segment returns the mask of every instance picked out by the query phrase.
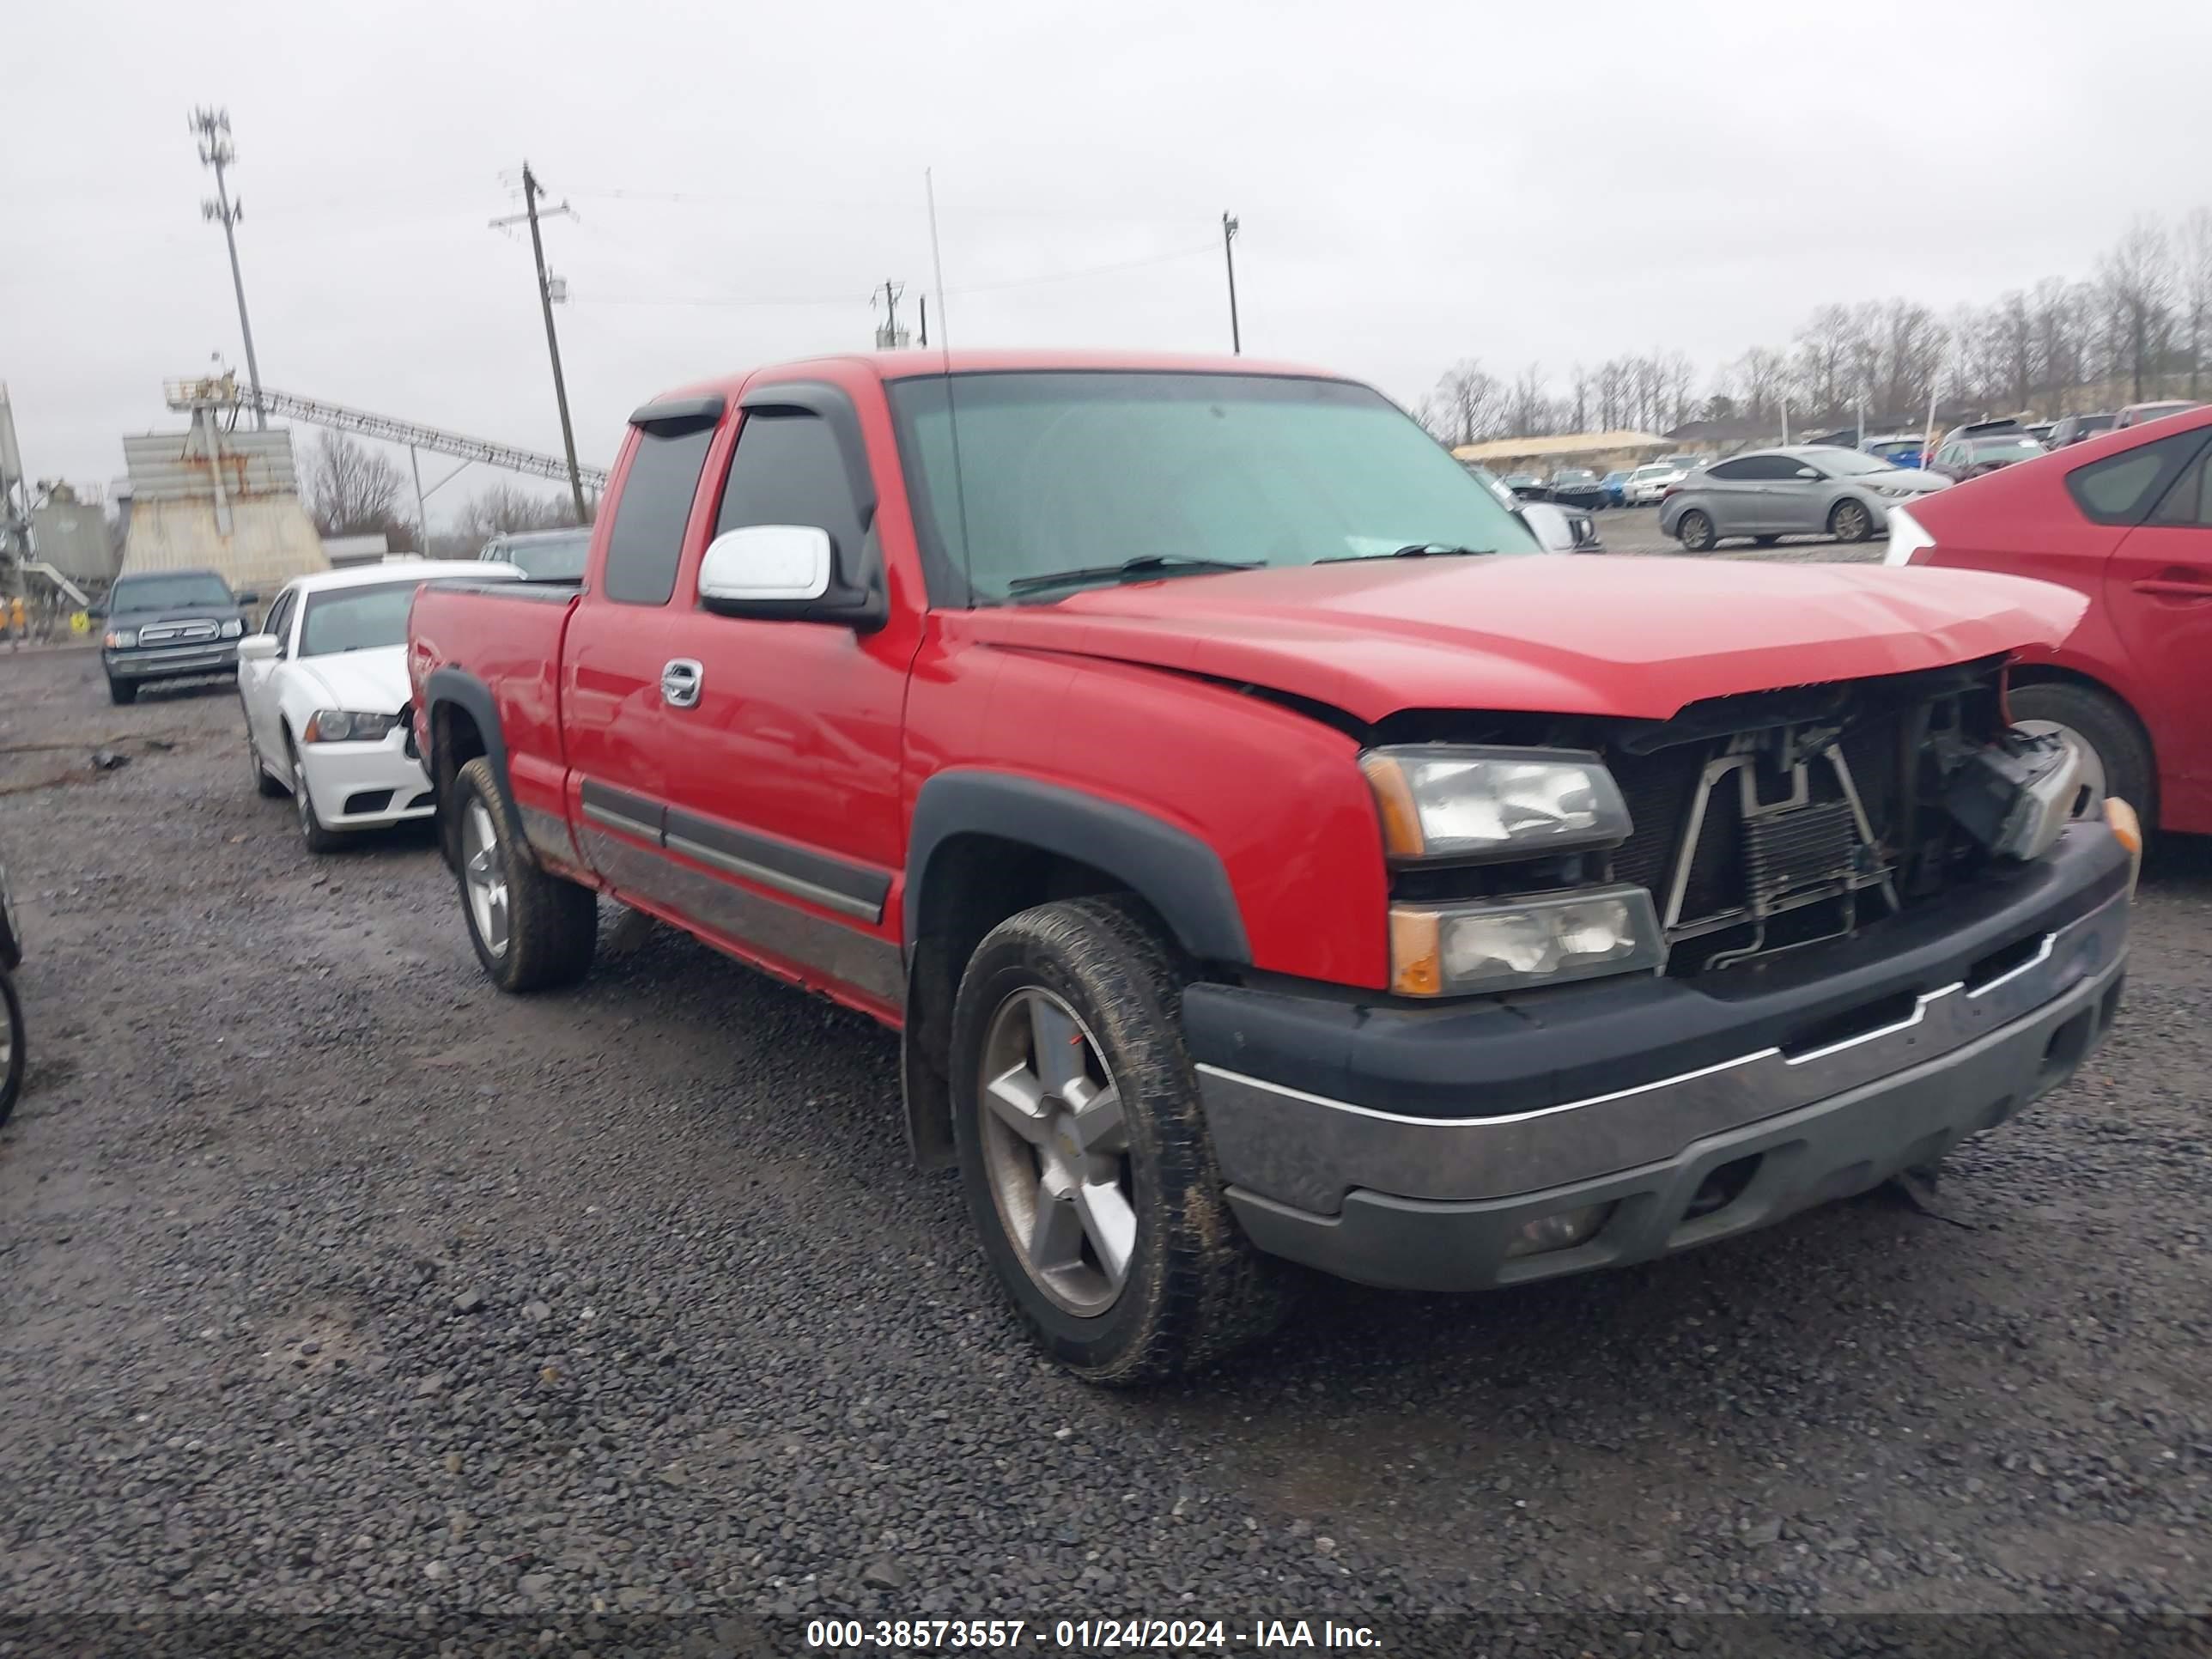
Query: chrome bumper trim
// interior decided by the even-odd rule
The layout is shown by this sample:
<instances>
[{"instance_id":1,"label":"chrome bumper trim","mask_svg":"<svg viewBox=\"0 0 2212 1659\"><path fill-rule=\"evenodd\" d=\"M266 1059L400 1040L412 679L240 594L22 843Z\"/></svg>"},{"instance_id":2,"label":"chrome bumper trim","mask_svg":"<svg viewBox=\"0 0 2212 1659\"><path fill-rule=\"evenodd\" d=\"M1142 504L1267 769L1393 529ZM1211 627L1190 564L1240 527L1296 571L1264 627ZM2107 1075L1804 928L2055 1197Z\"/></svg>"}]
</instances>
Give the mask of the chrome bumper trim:
<instances>
[{"instance_id":1,"label":"chrome bumper trim","mask_svg":"<svg viewBox=\"0 0 2212 1659\"><path fill-rule=\"evenodd\" d=\"M1794 1056L1771 1047L1654 1082L1509 1115L1456 1119L1411 1116L1349 1103L1202 1062L1194 1067L1221 1170L1230 1183L1313 1212L1335 1213L1346 1192L1358 1188L1409 1199L1468 1200L1506 1197L1668 1159L1703 1139L1872 1085L2019 1024L2090 983L2102 989L2124 966L2128 903L2124 893L2044 938L2032 957L1970 991L1958 982L1919 995L1909 1017Z\"/></svg>"}]
</instances>

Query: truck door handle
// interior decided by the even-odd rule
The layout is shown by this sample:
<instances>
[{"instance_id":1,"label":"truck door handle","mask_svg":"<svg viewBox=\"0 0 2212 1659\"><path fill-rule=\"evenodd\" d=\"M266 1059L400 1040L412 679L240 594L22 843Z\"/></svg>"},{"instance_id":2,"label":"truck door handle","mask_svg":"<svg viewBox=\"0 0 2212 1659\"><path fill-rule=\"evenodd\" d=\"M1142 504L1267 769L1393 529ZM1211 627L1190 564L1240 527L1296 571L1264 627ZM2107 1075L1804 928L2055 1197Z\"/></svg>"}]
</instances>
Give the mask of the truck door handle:
<instances>
[{"instance_id":1,"label":"truck door handle","mask_svg":"<svg viewBox=\"0 0 2212 1659\"><path fill-rule=\"evenodd\" d=\"M2212 582L2165 579L2144 579L2133 584L2133 592L2151 596L2185 599L2212 599Z\"/></svg>"},{"instance_id":2,"label":"truck door handle","mask_svg":"<svg viewBox=\"0 0 2212 1659\"><path fill-rule=\"evenodd\" d=\"M672 708L691 708L698 703L702 687L702 667L697 659L679 659L668 661L662 669L660 684L664 702Z\"/></svg>"}]
</instances>

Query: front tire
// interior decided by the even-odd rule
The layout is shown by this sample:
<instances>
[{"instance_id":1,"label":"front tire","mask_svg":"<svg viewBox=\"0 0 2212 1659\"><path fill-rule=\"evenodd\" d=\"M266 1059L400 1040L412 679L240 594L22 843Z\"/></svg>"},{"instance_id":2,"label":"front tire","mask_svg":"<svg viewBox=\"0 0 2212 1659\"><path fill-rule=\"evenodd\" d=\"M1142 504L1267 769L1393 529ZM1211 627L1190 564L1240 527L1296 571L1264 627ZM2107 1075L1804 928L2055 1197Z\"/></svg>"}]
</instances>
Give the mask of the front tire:
<instances>
[{"instance_id":1,"label":"front tire","mask_svg":"<svg viewBox=\"0 0 2212 1659\"><path fill-rule=\"evenodd\" d=\"M2107 694L2087 687L2063 682L2046 682L2013 688L2007 694L2008 711L2014 723L2032 732L2058 734L2081 752L2087 775L2075 811L2077 817L2099 816L2105 796L2116 796L2136 809L2147 829L2156 823L2156 769L2151 749L2126 707Z\"/></svg>"},{"instance_id":2,"label":"front tire","mask_svg":"<svg viewBox=\"0 0 2212 1659\"><path fill-rule=\"evenodd\" d=\"M1692 509L1684 513L1675 526L1675 536L1686 551L1703 552L1710 550L1716 545L1717 539L1712 520L1702 510Z\"/></svg>"},{"instance_id":3,"label":"front tire","mask_svg":"<svg viewBox=\"0 0 2212 1659\"><path fill-rule=\"evenodd\" d=\"M106 679L112 702L116 705L130 705L135 702L139 687L136 682L122 680L111 676Z\"/></svg>"},{"instance_id":4,"label":"front tire","mask_svg":"<svg viewBox=\"0 0 2212 1659\"><path fill-rule=\"evenodd\" d=\"M1837 503L1829 514L1828 526L1830 533L1837 541L1850 544L1863 543L1873 534L1873 515L1863 504L1855 500L1846 499Z\"/></svg>"},{"instance_id":5,"label":"front tire","mask_svg":"<svg viewBox=\"0 0 2212 1659\"><path fill-rule=\"evenodd\" d=\"M1286 1270L1251 1247L1229 1211L1178 1023L1182 979L1156 927L1130 900L1100 896L1041 905L1003 921L977 948L963 976L954 1011L951 1047L956 1148L972 1218L1000 1283L1042 1347L1075 1375L1100 1384L1131 1387L1197 1370L1273 1329L1288 1304Z\"/></svg>"},{"instance_id":6,"label":"front tire","mask_svg":"<svg viewBox=\"0 0 2212 1659\"><path fill-rule=\"evenodd\" d=\"M259 752L253 735L249 716L246 723L246 752L256 793L263 799L273 799L284 793L284 785L270 775ZM241 713L243 716L244 705L241 698Z\"/></svg>"},{"instance_id":7,"label":"front tire","mask_svg":"<svg viewBox=\"0 0 2212 1659\"><path fill-rule=\"evenodd\" d=\"M593 891L542 870L525 847L489 760L480 756L464 765L455 778L453 807L458 821L458 878L466 924L479 961L492 981L503 991L520 994L574 983L589 970L597 944L597 899Z\"/></svg>"},{"instance_id":8,"label":"front tire","mask_svg":"<svg viewBox=\"0 0 2212 1659\"><path fill-rule=\"evenodd\" d=\"M296 745L289 745L290 785L302 844L311 854L324 855L337 851L344 845L344 836L323 825L313 799L311 788Z\"/></svg>"}]
</instances>

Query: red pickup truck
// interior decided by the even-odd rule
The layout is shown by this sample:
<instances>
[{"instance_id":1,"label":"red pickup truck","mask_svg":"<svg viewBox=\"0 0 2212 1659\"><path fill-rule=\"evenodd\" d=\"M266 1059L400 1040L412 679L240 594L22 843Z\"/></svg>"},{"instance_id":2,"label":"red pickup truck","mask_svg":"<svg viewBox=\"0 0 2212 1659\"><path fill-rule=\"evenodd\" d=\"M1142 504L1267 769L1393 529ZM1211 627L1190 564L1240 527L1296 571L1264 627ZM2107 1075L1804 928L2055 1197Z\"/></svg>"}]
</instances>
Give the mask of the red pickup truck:
<instances>
[{"instance_id":1,"label":"red pickup truck","mask_svg":"<svg viewBox=\"0 0 2212 1659\"><path fill-rule=\"evenodd\" d=\"M1526 524L1376 391L1333 375L1244 361L977 353L842 357L763 369L676 393L634 414L580 583L425 587L410 617L412 715L477 956L512 992L574 981L591 963L601 893L902 1031L904 1119L920 1164L958 1166L983 1250L1048 1352L1095 1381L1134 1382L1202 1364L1278 1320L1298 1264L1378 1286L1471 1290L1639 1261L1748 1230L1936 1160L2064 1079L2108 1028L2120 997L2137 839L2123 803L2084 817L2075 749L2009 729L2002 703L2008 654L2063 639L2082 600L2054 586L1978 573L1542 556Z\"/></svg>"}]
</instances>

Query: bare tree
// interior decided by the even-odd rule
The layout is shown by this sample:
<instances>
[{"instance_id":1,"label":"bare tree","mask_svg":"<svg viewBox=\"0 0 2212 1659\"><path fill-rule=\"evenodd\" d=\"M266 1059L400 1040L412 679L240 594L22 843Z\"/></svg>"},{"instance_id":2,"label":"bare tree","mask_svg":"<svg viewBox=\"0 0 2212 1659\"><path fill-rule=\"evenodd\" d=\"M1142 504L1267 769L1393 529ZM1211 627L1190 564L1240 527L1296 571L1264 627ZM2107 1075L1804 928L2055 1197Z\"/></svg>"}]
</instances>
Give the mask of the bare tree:
<instances>
[{"instance_id":1,"label":"bare tree","mask_svg":"<svg viewBox=\"0 0 2212 1659\"><path fill-rule=\"evenodd\" d=\"M393 461L349 434L327 431L320 434L307 453L303 493L319 533L325 538L382 532L413 545L413 526L399 516L398 507L404 487L404 477Z\"/></svg>"},{"instance_id":2,"label":"bare tree","mask_svg":"<svg viewBox=\"0 0 2212 1659\"><path fill-rule=\"evenodd\" d=\"M1591 371L1580 362L1572 368L1571 377L1571 427L1574 432L1582 433L1589 431L1589 416L1591 410L1594 380Z\"/></svg>"},{"instance_id":3,"label":"bare tree","mask_svg":"<svg viewBox=\"0 0 2212 1659\"><path fill-rule=\"evenodd\" d=\"M1596 373L1596 389L1599 410L1598 423L1605 430L1616 430L1635 424L1632 405L1632 366L1627 358L1614 357L1601 364Z\"/></svg>"},{"instance_id":4,"label":"bare tree","mask_svg":"<svg viewBox=\"0 0 2212 1659\"><path fill-rule=\"evenodd\" d=\"M1556 429L1559 409L1548 393L1539 366L1532 363L1522 371L1511 389L1505 423L1509 436L1547 436Z\"/></svg>"},{"instance_id":5,"label":"bare tree","mask_svg":"<svg viewBox=\"0 0 2212 1659\"><path fill-rule=\"evenodd\" d=\"M2169 333L2174 281L2172 247L2163 226L2153 216L2139 216L2099 263L2098 283L2105 307L2110 364L2115 374L2130 379L2134 399L2142 399L2146 376L2154 374Z\"/></svg>"},{"instance_id":6,"label":"bare tree","mask_svg":"<svg viewBox=\"0 0 2212 1659\"><path fill-rule=\"evenodd\" d=\"M1788 363L1782 352L1768 347L1753 347L1738 362L1737 371L1741 389L1741 399L1747 415L1753 419L1771 419L1778 413L1787 384Z\"/></svg>"},{"instance_id":7,"label":"bare tree","mask_svg":"<svg viewBox=\"0 0 2212 1659\"><path fill-rule=\"evenodd\" d=\"M1467 358L1446 371L1424 405L1420 416L1431 433L1449 447L1470 444L1498 434L1505 401L1505 388L1475 360Z\"/></svg>"},{"instance_id":8,"label":"bare tree","mask_svg":"<svg viewBox=\"0 0 2212 1659\"><path fill-rule=\"evenodd\" d=\"M2212 332L2212 208L2200 205L2189 212L2182 221L2179 238L2181 300L2188 335L2188 395L2193 398L2198 396Z\"/></svg>"},{"instance_id":9,"label":"bare tree","mask_svg":"<svg viewBox=\"0 0 2212 1659\"><path fill-rule=\"evenodd\" d=\"M1891 300L1883 309L1881 325L1882 342L1880 388L1874 398L1886 415L1896 419L1914 415L1924 407L1947 345L1946 335L1934 313L1923 304L1899 298Z\"/></svg>"},{"instance_id":10,"label":"bare tree","mask_svg":"<svg viewBox=\"0 0 2212 1659\"><path fill-rule=\"evenodd\" d=\"M1850 315L1844 306L1831 303L1819 307L1797 334L1792 368L1793 388L1810 414L1826 414L1834 410L1841 398L1851 331Z\"/></svg>"},{"instance_id":11,"label":"bare tree","mask_svg":"<svg viewBox=\"0 0 2212 1659\"><path fill-rule=\"evenodd\" d=\"M473 496L459 516L458 529L477 545L497 534L566 527L576 523L572 502L563 496L535 494L508 483L494 483Z\"/></svg>"}]
</instances>

